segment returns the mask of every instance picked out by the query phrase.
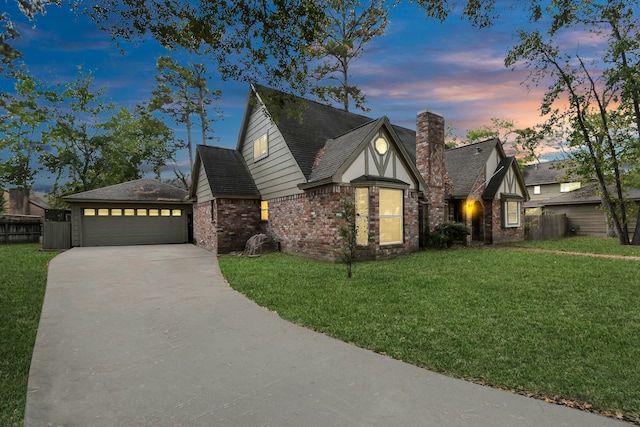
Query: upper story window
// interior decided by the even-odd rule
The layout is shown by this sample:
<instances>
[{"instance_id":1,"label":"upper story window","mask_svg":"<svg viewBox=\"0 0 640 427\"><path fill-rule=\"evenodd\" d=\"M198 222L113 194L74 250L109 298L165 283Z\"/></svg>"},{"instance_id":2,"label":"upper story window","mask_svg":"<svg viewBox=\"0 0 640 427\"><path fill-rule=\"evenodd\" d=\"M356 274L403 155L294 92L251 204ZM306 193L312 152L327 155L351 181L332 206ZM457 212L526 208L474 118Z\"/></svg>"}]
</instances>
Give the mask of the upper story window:
<instances>
[{"instance_id":1,"label":"upper story window","mask_svg":"<svg viewBox=\"0 0 640 427\"><path fill-rule=\"evenodd\" d=\"M560 192L570 192L578 189L582 187L580 182L569 182L567 183L561 183L560 186Z\"/></svg>"},{"instance_id":2,"label":"upper story window","mask_svg":"<svg viewBox=\"0 0 640 427\"><path fill-rule=\"evenodd\" d=\"M534 188L533 192L536 196L537 195L541 194L541 186L539 185L535 185Z\"/></svg>"},{"instance_id":3,"label":"upper story window","mask_svg":"<svg viewBox=\"0 0 640 427\"><path fill-rule=\"evenodd\" d=\"M261 159L268 156L268 141L267 134L265 134L253 141L253 147L254 161Z\"/></svg>"}]
</instances>

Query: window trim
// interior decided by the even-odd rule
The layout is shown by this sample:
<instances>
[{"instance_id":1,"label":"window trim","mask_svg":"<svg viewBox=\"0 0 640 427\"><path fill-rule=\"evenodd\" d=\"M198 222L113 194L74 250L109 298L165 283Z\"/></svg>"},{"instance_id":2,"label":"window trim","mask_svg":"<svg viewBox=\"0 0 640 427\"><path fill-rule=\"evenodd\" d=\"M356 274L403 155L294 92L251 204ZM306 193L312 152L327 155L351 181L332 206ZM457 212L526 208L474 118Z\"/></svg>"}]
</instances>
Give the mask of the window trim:
<instances>
[{"instance_id":1,"label":"window trim","mask_svg":"<svg viewBox=\"0 0 640 427\"><path fill-rule=\"evenodd\" d=\"M521 209L522 201L515 199L507 199L502 202L503 208L503 228L516 228L520 227L522 223L521 213ZM509 207L509 204L515 204L515 213L517 218L516 222L510 222L510 213L512 212Z\"/></svg>"}]
</instances>

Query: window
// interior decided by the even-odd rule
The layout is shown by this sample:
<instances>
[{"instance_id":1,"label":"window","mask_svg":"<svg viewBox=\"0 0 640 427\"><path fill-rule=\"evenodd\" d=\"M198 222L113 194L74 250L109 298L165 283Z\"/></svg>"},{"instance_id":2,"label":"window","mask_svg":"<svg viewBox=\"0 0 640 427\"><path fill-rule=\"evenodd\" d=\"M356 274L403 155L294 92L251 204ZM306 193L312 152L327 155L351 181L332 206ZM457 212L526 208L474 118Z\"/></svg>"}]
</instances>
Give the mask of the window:
<instances>
[{"instance_id":1,"label":"window","mask_svg":"<svg viewBox=\"0 0 640 427\"><path fill-rule=\"evenodd\" d=\"M178 217L182 216L182 209L172 209L171 214L171 216Z\"/></svg>"},{"instance_id":2,"label":"window","mask_svg":"<svg viewBox=\"0 0 640 427\"><path fill-rule=\"evenodd\" d=\"M369 193L368 188L356 188L355 194L356 200L356 243L359 245L366 246L369 242L369 201L368 203Z\"/></svg>"},{"instance_id":3,"label":"window","mask_svg":"<svg viewBox=\"0 0 640 427\"><path fill-rule=\"evenodd\" d=\"M260 205L261 215L261 220L264 221L268 221L268 201L261 201L261 207Z\"/></svg>"},{"instance_id":4,"label":"window","mask_svg":"<svg viewBox=\"0 0 640 427\"><path fill-rule=\"evenodd\" d=\"M159 210L157 209L149 209L149 216L159 216Z\"/></svg>"},{"instance_id":5,"label":"window","mask_svg":"<svg viewBox=\"0 0 640 427\"><path fill-rule=\"evenodd\" d=\"M536 185L535 184L533 193L536 195L542 194L541 193L541 189L540 185Z\"/></svg>"},{"instance_id":6,"label":"window","mask_svg":"<svg viewBox=\"0 0 640 427\"><path fill-rule=\"evenodd\" d=\"M122 209L118 208L114 208L112 209L111 210L111 215L114 216L122 216Z\"/></svg>"},{"instance_id":7,"label":"window","mask_svg":"<svg viewBox=\"0 0 640 427\"><path fill-rule=\"evenodd\" d=\"M135 209L131 208L127 208L125 209L124 210L124 215L127 216L135 216Z\"/></svg>"},{"instance_id":8,"label":"window","mask_svg":"<svg viewBox=\"0 0 640 427\"><path fill-rule=\"evenodd\" d=\"M504 209L504 227L520 227L520 212L521 202L513 200L511 201L505 201L503 205Z\"/></svg>"},{"instance_id":9,"label":"window","mask_svg":"<svg viewBox=\"0 0 640 427\"><path fill-rule=\"evenodd\" d=\"M171 216L171 212L170 209L161 209L161 215L162 217L166 217Z\"/></svg>"},{"instance_id":10,"label":"window","mask_svg":"<svg viewBox=\"0 0 640 427\"><path fill-rule=\"evenodd\" d=\"M389 189L384 189L380 188L379 195L380 204L379 208L380 228L380 244L382 245L403 243L403 190Z\"/></svg>"},{"instance_id":11,"label":"window","mask_svg":"<svg viewBox=\"0 0 640 427\"><path fill-rule=\"evenodd\" d=\"M568 183L561 183L560 186L560 192L564 193L565 192L570 192L578 189L582 187L580 182L570 182Z\"/></svg>"},{"instance_id":12,"label":"window","mask_svg":"<svg viewBox=\"0 0 640 427\"><path fill-rule=\"evenodd\" d=\"M136 209L136 215L139 216L145 216L147 215L147 211L146 209L138 208L140 209Z\"/></svg>"},{"instance_id":13,"label":"window","mask_svg":"<svg viewBox=\"0 0 640 427\"><path fill-rule=\"evenodd\" d=\"M258 160L262 158L267 157L268 153L268 147L267 134L264 135L254 141L253 145L254 157L254 161Z\"/></svg>"},{"instance_id":14,"label":"window","mask_svg":"<svg viewBox=\"0 0 640 427\"><path fill-rule=\"evenodd\" d=\"M102 208L98 209L98 216L109 216L109 209L107 208Z\"/></svg>"},{"instance_id":15,"label":"window","mask_svg":"<svg viewBox=\"0 0 640 427\"><path fill-rule=\"evenodd\" d=\"M92 208L86 208L83 210L84 216L95 216L96 214L96 210Z\"/></svg>"}]
</instances>

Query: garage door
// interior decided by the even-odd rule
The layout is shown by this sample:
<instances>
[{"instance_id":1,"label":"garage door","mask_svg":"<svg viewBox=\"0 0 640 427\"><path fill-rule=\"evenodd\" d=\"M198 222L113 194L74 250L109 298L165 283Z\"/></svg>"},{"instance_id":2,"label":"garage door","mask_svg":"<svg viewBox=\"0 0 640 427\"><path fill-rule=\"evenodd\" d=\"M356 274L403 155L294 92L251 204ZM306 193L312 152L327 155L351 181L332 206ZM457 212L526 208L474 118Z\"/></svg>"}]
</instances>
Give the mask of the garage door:
<instances>
[{"instance_id":1,"label":"garage door","mask_svg":"<svg viewBox=\"0 0 640 427\"><path fill-rule=\"evenodd\" d=\"M187 243L188 239L187 230L187 213L185 207L162 207L95 208L82 208L82 246L102 246L125 245Z\"/></svg>"}]
</instances>

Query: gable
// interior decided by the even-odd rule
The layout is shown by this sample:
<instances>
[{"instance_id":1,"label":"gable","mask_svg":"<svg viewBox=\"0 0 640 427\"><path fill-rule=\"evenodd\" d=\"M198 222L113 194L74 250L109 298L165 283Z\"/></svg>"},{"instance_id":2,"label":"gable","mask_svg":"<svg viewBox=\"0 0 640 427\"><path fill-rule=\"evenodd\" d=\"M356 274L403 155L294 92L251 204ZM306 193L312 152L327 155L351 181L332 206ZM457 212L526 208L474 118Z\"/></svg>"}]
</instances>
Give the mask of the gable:
<instances>
[{"instance_id":1,"label":"gable","mask_svg":"<svg viewBox=\"0 0 640 427\"><path fill-rule=\"evenodd\" d=\"M384 179L402 183L415 189L424 188L424 183L413 161L408 154L386 117L371 121L342 135L328 141L319 154L308 182L300 187L307 188L328 183L349 183L364 176L374 179Z\"/></svg>"},{"instance_id":2,"label":"gable","mask_svg":"<svg viewBox=\"0 0 640 427\"><path fill-rule=\"evenodd\" d=\"M448 176L452 183L452 188L450 196L457 198L465 198L471 194L478 186L483 184L478 181L484 171L487 177L490 177L496 169L497 165L500 160L501 148L496 148L500 145L499 140L494 138L481 142L451 149L445 151L445 166Z\"/></svg>"}]
</instances>

